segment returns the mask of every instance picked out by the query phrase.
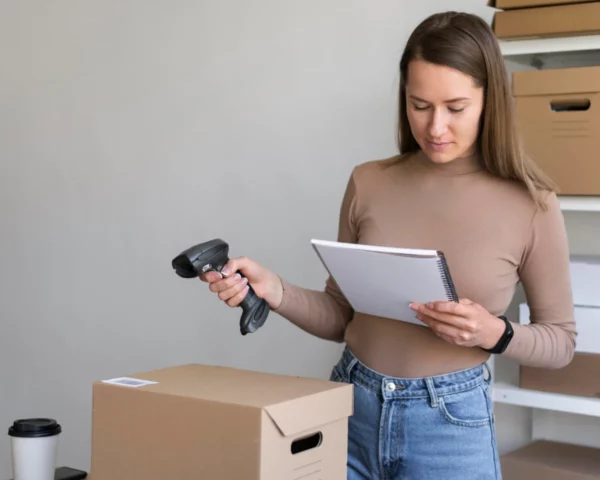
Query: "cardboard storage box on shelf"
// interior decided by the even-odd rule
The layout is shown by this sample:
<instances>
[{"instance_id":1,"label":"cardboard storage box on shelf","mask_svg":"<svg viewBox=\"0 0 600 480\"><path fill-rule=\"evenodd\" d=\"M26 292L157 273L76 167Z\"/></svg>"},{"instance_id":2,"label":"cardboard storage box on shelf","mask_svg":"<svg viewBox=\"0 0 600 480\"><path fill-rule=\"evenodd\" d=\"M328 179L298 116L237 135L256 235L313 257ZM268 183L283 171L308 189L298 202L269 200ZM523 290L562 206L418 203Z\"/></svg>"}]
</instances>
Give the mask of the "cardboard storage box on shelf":
<instances>
[{"instance_id":1,"label":"cardboard storage box on shelf","mask_svg":"<svg viewBox=\"0 0 600 480\"><path fill-rule=\"evenodd\" d=\"M596 398L600 397L600 308L596 307L575 306L575 320L578 333L575 355L570 364L560 369L546 369L521 365L519 369L520 375L519 387L526 389L555 393ZM523 303L519 305L519 324L529 324L529 309L527 304Z\"/></svg>"},{"instance_id":2,"label":"cardboard storage box on shelf","mask_svg":"<svg viewBox=\"0 0 600 480\"><path fill-rule=\"evenodd\" d=\"M127 377L93 383L92 447L91 474L94 480L154 480L177 479L278 480L295 478L339 480L346 480L348 418L353 412L353 385L316 379L263 373L216 366L188 365L156 370Z\"/></svg>"},{"instance_id":3,"label":"cardboard storage box on shelf","mask_svg":"<svg viewBox=\"0 0 600 480\"><path fill-rule=\"evenodd\" d=\"M488 0L488 6L503 10L533 7L539 7L557 5L583 3L590 3L598 0Z\"/></svg>"},{"instance_id":4,"label":"cardboard storage box on shelf","mask_svg":"<svg viewBox=\"0 0 600 480\"><path fill-rule=\"evenodd\" d=\"M600 162L597 155L600 150L600 103L600 67L594 66L545 70L519 71L513 73L512 89L515 100L516 120L527 152L534 160L558 186L560 195L600 195ZM600 22L600 9L597 16Z\"/></svg>"},{"instance_id":5,"label":"cardboard storage box on shelf","mask_svg":"<svg viewBox=\"0 0 600 480\"><path fill-rule=\"evenodd\" d=\"M587 35L600 33L600 1L571 3L566 5L555 5L513 9L494 12L492 23L492 28L497 38L504 40L516 40L534 38L546 38L579 35Z\"/></svg>"},{"instance_id":6,"label":"cardboard storage box on shelf","mask_svg":"<svg viewBox=\"0 0 600 480\"><path fill-rule=\"evenodd\" d=\"M600 355L576 352L570 364L563 368L557 369L547 369L524 366L520 366L520 387L524 389L584 397L600 398Z\"/></svg>"},{"instance_id":7,"label":"cardboard storage box on shelf","mask_svg":"<svg viewBox=\"0 0 600 480\"><path fill-rule=\"evenodd\" d=\"M585 480L600 479L600 449L555 442L539 440L524 447L502 455L500 459L503 478L507 480Z\"/></svg>"}]
</instances>

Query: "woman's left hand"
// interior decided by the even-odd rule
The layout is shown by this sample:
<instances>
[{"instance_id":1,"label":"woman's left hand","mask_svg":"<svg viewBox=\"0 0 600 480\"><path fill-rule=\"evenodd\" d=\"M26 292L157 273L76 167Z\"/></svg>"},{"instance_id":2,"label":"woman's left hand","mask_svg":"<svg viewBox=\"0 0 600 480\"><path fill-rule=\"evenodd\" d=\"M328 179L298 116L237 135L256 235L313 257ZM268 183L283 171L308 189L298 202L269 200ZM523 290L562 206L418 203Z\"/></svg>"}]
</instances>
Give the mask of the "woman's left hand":
<instances>
[{"instance_id":1,"label":"woman's left hand","mask_svg":"<svg viewBox=\"0 0 600 480\"><path fill-rule=\"evenodd\" d=\"M431 328L434 333L449 343L465 347L479 347L488 349L494 347L503 334L505 327L503 320L491 314L482 306L467 299L460 299L459 303L443 301L426 304L413 303L410 308L417 312L416 317Z\"/></svg>"}]
</instances>

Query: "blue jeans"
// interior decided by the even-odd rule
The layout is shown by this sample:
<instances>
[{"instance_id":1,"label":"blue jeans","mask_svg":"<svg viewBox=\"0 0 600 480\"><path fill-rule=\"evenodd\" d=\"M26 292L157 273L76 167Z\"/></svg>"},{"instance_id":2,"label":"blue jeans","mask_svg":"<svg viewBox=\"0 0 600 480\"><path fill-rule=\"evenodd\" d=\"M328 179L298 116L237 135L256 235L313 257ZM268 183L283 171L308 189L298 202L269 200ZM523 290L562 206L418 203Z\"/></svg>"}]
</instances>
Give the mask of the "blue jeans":
<instances>
[{"instance_id":1,"label":"blue jeans","mask_svg":"<svg viewBox=\"0 0 600 480\"><path fill-rule=\"evenodd\" d=\"M333 368L330 380L351 383L354 387L354 415L349 419L348 458L348 480L501 480L501 475L494 428L494 420L489 389L489 370L482 365L466 370L431 377L406 379L385 376L365 366L346 348L339 363Z\"/></svg>"}]
</instances>

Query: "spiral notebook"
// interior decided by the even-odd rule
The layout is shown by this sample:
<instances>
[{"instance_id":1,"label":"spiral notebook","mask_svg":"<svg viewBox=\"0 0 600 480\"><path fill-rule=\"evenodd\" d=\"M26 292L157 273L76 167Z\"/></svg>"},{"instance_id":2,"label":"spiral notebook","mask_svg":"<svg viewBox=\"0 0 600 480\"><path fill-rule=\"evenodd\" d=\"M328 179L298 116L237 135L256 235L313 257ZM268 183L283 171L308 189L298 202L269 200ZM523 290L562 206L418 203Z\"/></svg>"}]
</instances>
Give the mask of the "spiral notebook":
<instances>
[{"instance_id":1,"label":"spiral notebook","mask_svg":"<svg viewBox=\"0 0 600 480\"><path fill-rule=\"evenodd\" d=\"M425 325L415 317L415 313L409 306L411 302L427 303L434 301L458 301L458 296L443 252L436 250L426 250L354 244L312 239L311 243L321 261L356 312L403 321L420 325Z\"/></svg>"}]
</instances>

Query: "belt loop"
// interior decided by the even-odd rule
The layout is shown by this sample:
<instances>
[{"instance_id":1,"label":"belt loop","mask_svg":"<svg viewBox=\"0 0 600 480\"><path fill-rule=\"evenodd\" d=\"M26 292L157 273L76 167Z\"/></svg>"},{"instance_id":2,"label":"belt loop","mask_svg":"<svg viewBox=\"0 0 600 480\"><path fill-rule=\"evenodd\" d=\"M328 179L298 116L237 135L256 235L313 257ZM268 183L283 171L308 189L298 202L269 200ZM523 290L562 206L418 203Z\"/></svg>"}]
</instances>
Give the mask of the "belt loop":
<instances>
[{"instance_id":1,"label":"belt loop","mask_svg":"<svg viewBox=\"0 0 600 480\"><path fill-rule=\"evenodd\" d=\"M486 382L491 382L492 376L491 370L487 362L485 362L483 363L484 371L483 377ZM487 376L486 374L487 371Z\"/></svg>"},{"instance_id":2,"label":"belt loop","mask_svg":"<svg viewBox=\"0 0 600 480\"><path fill-rule=\"evenodd\" d=\"M345 364L345 371L347 379L351 380L351 372L354 367L358 362L358 360L346 345L344 354L346 366Z\"/></svg>"},{"instance_id":3,"label":"belt loop","mask_svg":"<svg viewBox=\"0 0 600 480\"><path fill-rule=\"evenodd\" d=\"M346 374L348 379L351 379L351 372L355 365L357 364L358 360L355 358L353 358L348 364L346 368Z\"/></svg>"},{"instance_id":4,"label":"belt loop","mask_svg":"<svg viewBox=\"0 0 600 480\"><path fill-rule=\"evenodd\" d=\"M433 381L434 380L430 377L426 377L425 380L430 398L430 405L433 409L434 408L438 406L438 398L436 390Z\"/></svg>"}]
</instances>

